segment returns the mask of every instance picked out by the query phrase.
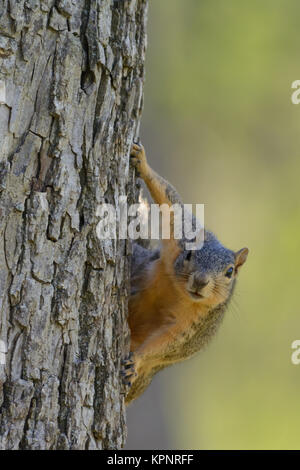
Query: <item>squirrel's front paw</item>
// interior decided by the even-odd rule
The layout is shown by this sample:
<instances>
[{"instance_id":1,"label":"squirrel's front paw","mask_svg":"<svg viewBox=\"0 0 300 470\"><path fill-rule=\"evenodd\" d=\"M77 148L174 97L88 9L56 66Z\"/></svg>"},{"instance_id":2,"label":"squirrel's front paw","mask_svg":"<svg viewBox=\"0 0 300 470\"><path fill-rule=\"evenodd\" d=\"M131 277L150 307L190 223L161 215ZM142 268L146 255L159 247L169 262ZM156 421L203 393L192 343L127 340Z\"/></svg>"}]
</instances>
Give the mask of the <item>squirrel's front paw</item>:
<instances>
[{"instance_id":1,"label":"squirrel's front paw","mask_svg":"<svg viewBox=\"0 0 300 470\"><path fill-rule=\"evenodd\" d=\"M129 355L122 360L121 365L122 366L121 371L122 382L125 390L125 394L127 394L132 385L133 380L137 375L135 368L134 356L132 352L130 352Z\"/></svg>"},{"instance_id":2,"label":"squirrel's front paw","mask_svg":"<svg viewBox=\"0 0 300 470\"><path fill-rule=\"evenodd\" d=\"M131 163L142 177L147 171L147 161L145 152L144 147L140 144L134 143L131 149L130 157L130 161Z\"/></svg>"}]
</instances>

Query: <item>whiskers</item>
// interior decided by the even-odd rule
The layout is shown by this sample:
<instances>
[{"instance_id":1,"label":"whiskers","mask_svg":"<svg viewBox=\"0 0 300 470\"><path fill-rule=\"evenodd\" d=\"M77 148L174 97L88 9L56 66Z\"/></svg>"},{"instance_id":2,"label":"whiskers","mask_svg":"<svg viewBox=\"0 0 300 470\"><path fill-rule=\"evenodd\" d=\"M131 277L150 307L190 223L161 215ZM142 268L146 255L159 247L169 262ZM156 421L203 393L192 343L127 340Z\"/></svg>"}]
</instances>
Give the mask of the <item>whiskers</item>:
<instances>
[{"instance_id":1,"label":"whiskers","mask_svg":"<svg viewBox=\"0 0 300 470\"><path fill-rule=\"evenodd\" d=\"M238 303L235 298L236 297L232 297L230 300L229 307L229 312L232 313L233 316L240 321L241 319L241 314L240 309Z\"/></svg>"},{"instance_id":2,"label":"whiskers","mask_svg":"<svg viewBox=\"0 0 300 470\"><path fill-rule=\"evenodd\" d=\"M177 271L177 273L168 273L169 278L176 284L179 284L186 291L188 280L189 282L190 274L185 271Z\"/></svg>"},{"instance_id":3,"label":"whiskers","mask_svg":"<svg viewBox=\"0 0 300 470\"><path fill-rule=\"evenodd\" d=\"M224 283L219 280L214 280L214 284L212 289L212 293L222 299L222 301L226 301L228 297L230 294L230 289L228 285Z\"/></svg>"},{"instance_id":4,"label":"whiskers","mask_svg":"<svg viewBox=\"0 0 300 470\"><path fill-rule=\"evenodd\" d=\"M225 285L221 280L217 280L215 283L214 289L213 289L215 294L220 296L225 302L230 296L229 306L229 310L233 315L236 319L241 319L241 314L239 305L237 299L236 300L237 293L232 293L232 288L234 288L230 285Z\"/></svg>"},{"instance_id":5,"label":"whiskers","mask_svg":"<svg viewBox=\"0 0 300 470\"><path fill-rule=\"evenodd\" d=\"M189 273L185 271L177 271L177 274L179 278L180 280L180 278L186 281L188 281L190 276L190 273ZM178 279L177 276L176 278Z\"/></svg>"}]
</instances>

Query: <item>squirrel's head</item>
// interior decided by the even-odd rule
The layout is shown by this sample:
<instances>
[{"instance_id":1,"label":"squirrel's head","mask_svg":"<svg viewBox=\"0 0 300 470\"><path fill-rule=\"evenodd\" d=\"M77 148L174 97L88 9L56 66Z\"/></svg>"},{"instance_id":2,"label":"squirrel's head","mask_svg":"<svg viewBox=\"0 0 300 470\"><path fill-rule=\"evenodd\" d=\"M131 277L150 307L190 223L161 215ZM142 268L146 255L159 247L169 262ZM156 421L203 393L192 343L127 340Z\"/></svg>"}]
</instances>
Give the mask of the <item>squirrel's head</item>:
<instances>
[{"instance_id":1,"label":"squirrel's head","mask_svg":"<svg viewBox=\"0 0 300 470\"><path fill-rule=\"evenodd\" d=\"M211 232L205 231L204 243L201 249L189 251L185 250L177 257L174 267L176 276L186 294L195 302L201 302L214 307L226 302L230 297L233 291L237 275L241 267L247 259L248 249L244 248L235 252L224 247Z\"/></svg>"}]
</instances>

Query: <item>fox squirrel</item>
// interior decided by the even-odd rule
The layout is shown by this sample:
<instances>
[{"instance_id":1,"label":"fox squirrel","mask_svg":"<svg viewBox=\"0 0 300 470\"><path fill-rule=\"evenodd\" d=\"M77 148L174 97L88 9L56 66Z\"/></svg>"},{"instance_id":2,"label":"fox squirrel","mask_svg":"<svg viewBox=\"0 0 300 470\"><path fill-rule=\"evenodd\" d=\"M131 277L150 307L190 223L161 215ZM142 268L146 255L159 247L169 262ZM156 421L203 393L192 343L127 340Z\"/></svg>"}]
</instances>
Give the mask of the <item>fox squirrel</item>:
<instances>
[{"instance_id":1,"label":"fox squirrel","mask_svg":"<svg viewBox=\"0 0 300 470\"><path fill-rule=\"evenodd\" d=\"M172 236L167 240L162 240L161 248L156 250L146 249L136 243L133 244L133 250L131 274L131 296L129 302L129 315L128 319L131 336L130 354L123 362L122 375L126 390L126 405L141 395L156 373L167 366L191 357L203 347L215 333L222 319L234 289L238 272L246 260L248 253L247 247L235 252L224 247L211 232L205 230L204 243L201 249L189 251L184 248L183 240L177 240ZM174 188L166 181L152 170L148 164L143 146L135 143L131 151L131 162L147 186L153 199L156 204L182 204L180 197Z\"/></svg>"}]
</instances>

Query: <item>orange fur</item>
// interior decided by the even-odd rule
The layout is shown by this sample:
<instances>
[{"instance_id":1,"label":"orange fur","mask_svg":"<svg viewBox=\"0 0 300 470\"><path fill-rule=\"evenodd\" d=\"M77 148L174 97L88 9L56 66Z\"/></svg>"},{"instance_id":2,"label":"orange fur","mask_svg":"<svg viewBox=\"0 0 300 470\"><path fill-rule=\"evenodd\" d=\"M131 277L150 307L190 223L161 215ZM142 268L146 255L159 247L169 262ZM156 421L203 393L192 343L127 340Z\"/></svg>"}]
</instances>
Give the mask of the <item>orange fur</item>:
<instances>
[{"instance_id":1,"label":"orange fur","mask_svg":"<svg viewBox=\"0 0 300 470\"><path fill-rule=\"evenodd\" d=\"M144 359L148 356L162 357L165 350L168 349L168 343L172 342L183 332L188 331L192 323L196 322L199 317L205 316L209 308L207 304L198 304L192 301L189 295L187 295L184 286L179 285L175 280L169 266L165 264L164 259L158 259L153 264L152 270L142 282L142 286L141 291L130 299L129 304L129 325L131 332L131 351L136 352L136 356Z\"/></svg>"}]
</instances>

